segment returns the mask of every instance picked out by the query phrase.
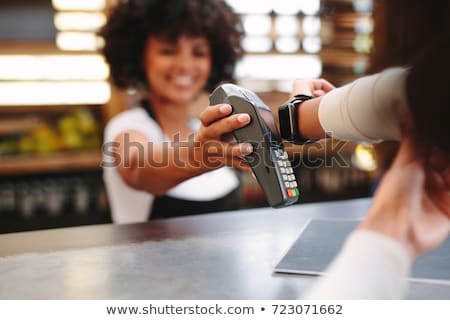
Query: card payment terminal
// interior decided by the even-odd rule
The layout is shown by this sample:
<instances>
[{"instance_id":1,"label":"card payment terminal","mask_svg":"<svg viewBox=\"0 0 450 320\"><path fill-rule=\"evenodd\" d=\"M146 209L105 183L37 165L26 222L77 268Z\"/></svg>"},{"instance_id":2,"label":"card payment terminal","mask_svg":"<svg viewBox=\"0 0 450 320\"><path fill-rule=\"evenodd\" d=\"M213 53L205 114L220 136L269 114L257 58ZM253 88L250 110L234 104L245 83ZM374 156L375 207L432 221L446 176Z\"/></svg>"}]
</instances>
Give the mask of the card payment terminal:
<instances>
[{"instance_id":1,"label":"card payment terminal","mask_svg":"<svg viewBox=\"0 0 450 320\"><path fill-rule=\"evenodd\" d=\"M210 97L210 104L214 105L222 103L226 103L231 105L233 110L231 114L242 113L250 114L251 120L250 124L233 132L234 136L239 143L247 142L253 145L253 153L245 157L256 177L266 196L269 205L273 207L283 207L294 203L298 200L299 194L298 186L293 169L281 142L272 112L268 106L253 92L233 84L222 84L214 90Z\"/></svg>"}]
</instances>

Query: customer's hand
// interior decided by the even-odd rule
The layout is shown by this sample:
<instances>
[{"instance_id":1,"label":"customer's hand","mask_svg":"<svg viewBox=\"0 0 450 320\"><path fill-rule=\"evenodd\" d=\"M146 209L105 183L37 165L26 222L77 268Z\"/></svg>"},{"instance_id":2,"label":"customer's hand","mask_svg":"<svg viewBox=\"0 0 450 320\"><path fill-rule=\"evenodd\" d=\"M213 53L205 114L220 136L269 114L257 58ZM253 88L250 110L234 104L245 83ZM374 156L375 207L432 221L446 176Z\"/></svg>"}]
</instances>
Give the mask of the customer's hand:
<instances>
[{"instance_id":1,"label":"customer's hand","mask_svg":"<svg viewBox=\"0 0 450 320\"><path fill-rule=\"evenodd\" d=\"M247 163L243 158L253 152L253 146L249 143L236 143L231 134L233 130L246 126L250 123L250 116L244 113L240 114L230 115L232 111L232 107L227 104L221 104L208 107L200 114L200 118L202 125L196 136L195 141L196 158L202 162L207 171L226 165L241 169L251 173L251 171Z\"/></svg>"},{"instance_id":2,"label":"customer's hand","mask_svg":"<svg viewBox=\"0 0 450 320\"><path fill-rule=\"evenodd\" d=\"M304 79L300 80L295 80L293 83L293 88L291 93L291 97L292 97L298 94L302 94L317 97L321 96L335 88L331 83L324 79Z\"/></svg>"},{"instance_id":3,"label":"customer's hand","mask_svg":"<svg viewBox=\"0 0 450 320\"><path fill-rule=\"evenodd\" d=\"M305 79L303 80L295 80L293 83L293 88L290 94L290 98L292 98L296 95L301 94L315 97L315 99L311 99L303 102L297 113L297 127L302 136L313 139L322 139L327 137L327 133L325 132L319 119L319 108L321 96L335 88L331 83L323 79Z\"/></svg>"},{"instance_id":4,"label":"customer's hand","mask_svg":"<svg viewBox=\"0 0 450 320\"><path fill-rule=\"evenodd\" d=\"M383 178L374 198L372 207L366 219L361 223L360 228L367 229L381 233L398 240L406 249L412 259L421 254L435 248L448 237L450 230L450 155L437 150L426 151L424 147L417 146L411 136L405 136L402 141L397 155L392 165Z\"/></svg>"}]
</instances>

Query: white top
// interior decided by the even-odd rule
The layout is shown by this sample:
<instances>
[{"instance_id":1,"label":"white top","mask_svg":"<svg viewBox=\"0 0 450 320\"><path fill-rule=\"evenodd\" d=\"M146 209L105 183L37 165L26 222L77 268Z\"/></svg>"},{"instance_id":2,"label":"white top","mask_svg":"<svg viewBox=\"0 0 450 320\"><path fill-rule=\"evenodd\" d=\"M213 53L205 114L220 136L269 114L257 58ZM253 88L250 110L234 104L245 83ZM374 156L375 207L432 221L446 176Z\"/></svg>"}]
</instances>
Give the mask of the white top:
<instances>
[{"instance_id":1,"label":"white top","mask_svg":"<svg viewBox=\"0 0 450 320\"><path fill-rule=\"evenodd\" d=\"M305 295L305 299L403 299L407 286L407 278L411 266L411 262L406 251L398 241L378 233L366 230L356 230L349 236L340 252L325 272L326 274L320 278L313 288Z\"/></svg>"},{"instance_id":2,"label":"white top","mask_svg":"<svg viewBox=\"0 0 450 320\"><path fill-rule=\"evenodd\" d=\"M106 165L114 162L108 147L104 145L103 160L104 164L103 169L103 177L111 209L112 218L115 223L131 223L147 221L149 217L149 213L154 201L154 195L144 191L135 190L127 185L122 179L116 168ZM167 195L184 200L207 201L214 200L223 197L239 186L239 181L232 169L227 167L224 167L187 180L181 183L168 191ZM158 124L153 120L143 108L139 107L135 107L117 115L110 120L105 129L104 136L104 143L112 142L121 133L128 130L135 130L140 132L147 136L149 141L157 143L168 141ZM200 122L197 120L191 120L191 126L194 130L198 129Z\"/></svg>"},{"instance_id":3,"label":"white top","mask_svg":"<svg viewBox=\"0 0 450 320\"><path fill-rule=\"evenodd\" d=\"M400 140L401 136L400 128L396 119L394 106L399 102L406 106L406 96L405 81L409 70L404 68L397 67L388 69L380 73L360 78L347 85L333 90L322 96L318 111L319 119L322 127L327 132L331 132L333 137L342 140L346 140L372 142L377 142L383 140Z\"/></svg>"}]
</instances>

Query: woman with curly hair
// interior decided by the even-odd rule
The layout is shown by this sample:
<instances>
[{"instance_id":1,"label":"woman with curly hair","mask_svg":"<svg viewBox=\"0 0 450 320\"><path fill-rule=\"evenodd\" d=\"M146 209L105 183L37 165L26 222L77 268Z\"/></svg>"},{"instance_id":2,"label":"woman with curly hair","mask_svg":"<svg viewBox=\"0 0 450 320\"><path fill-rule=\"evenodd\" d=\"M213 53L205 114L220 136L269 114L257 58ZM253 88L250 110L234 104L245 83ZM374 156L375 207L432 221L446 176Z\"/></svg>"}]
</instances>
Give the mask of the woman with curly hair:
<instances>
[{"instance_id":1,"label":"woman with curly hair","mask_svg":"<svg viewBox=\"0 0 450 320\"><path fill-rule=\"evenodd\" d=\"M121 89L134 88L147 93L140 105L124 111L112 118L105 128L104 178L112 211L113 222L128 223L175 216L237 209L239 202L239 181L233 169L226 166L246 168L241 158L252 151L251 145L232 143L225 134L248 124L251 120L247 114L231 115L231 105L213 105L201 120L190 118L188 108L204 91L210 91L222 81L231 81L235 63L241 55L240 41L243 33L238 17L223 0L130 0L121 2L112 9L108 22L101 32L105 40L104 54L110 66L113 82Z\"/></svg>"}]
</instances>

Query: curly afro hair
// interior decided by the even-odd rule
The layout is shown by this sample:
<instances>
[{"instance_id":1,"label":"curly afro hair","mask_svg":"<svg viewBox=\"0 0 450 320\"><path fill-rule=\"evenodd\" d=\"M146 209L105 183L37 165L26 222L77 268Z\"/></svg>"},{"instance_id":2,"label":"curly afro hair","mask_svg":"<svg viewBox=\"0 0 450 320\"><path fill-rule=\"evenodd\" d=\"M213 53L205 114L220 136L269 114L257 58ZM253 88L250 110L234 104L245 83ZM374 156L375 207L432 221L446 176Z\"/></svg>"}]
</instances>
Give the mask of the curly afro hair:
<instances>
[{"instance_id":1,"label":"curly afro hair","mask_svg":"<svg viewBox=\"0 0 450 320\"><path fill-rule=\"evenodd\" d=\"M222 81L231 81L236 61L242 56L242 50L240 44L243 33L240 17L222 0L123 0L111 10L107 23L99 33L105 40L103 53L110 66L113 83L120 88L147 86L147 82L142 62L147 38L151 35L175 41L180 35L199 36L206 36L211 49L212 69L205 89L211 90Z\"/></svg>"}]
</instances>

